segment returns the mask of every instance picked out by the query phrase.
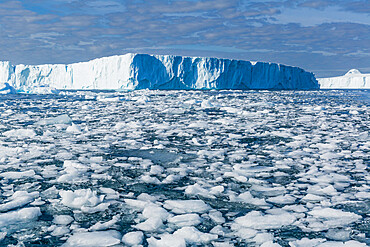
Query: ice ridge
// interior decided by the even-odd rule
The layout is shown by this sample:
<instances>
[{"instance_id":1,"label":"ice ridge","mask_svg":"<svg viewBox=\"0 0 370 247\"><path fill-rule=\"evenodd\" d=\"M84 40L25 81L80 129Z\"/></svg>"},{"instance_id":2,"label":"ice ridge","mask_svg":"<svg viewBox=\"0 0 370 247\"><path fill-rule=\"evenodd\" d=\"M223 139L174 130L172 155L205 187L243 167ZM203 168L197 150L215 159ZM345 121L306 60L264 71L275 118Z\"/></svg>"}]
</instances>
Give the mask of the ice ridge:
<instances>
[{"instance_id":1,"label":"ice ridge","mask_svg":"<svg viewBox=\"0 0 370 247\"><path fill-rule=\"evenodd\" d=\"M126 90L143 89L206 89L239 89L243 90L250 89L318 89L319 85L313 73L307 72L300 68L271 63L212 58L174 56L168 55L154 55L130 53L123 55L100 58L94 60L66 65L62 64L30 65L12 65L8 62L0 62L0 82L7 82L19 92L34 92L35 88L72 89L122 89Z\"/></svg>"}]
</instances>

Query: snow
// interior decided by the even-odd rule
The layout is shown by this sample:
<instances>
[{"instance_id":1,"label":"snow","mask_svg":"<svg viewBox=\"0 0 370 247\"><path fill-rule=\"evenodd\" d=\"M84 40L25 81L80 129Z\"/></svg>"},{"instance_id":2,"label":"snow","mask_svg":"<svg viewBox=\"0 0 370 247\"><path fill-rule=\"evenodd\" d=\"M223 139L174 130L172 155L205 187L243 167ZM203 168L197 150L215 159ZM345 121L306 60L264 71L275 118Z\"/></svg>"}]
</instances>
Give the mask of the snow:
<instances>
[{"instance_id":1,"label":"snow","mask_svg":"<svg viewBox=\"0 0 370 247\"><path fill-rule=\"evenodd\" d=\"M359 70L355 69L350 69L345 75L336 77L322 78L318 78L319 83L321 89L370 89L370 74L362 74Z\"/></svg>"},{"instance_id":2,"label":"snow","mask_svg":"<svg viewBox=\"0 0 370 247\"><path fill-rule=\"evenodd\" d=\"M306 72L300 68L271 63L242 61L212 58L197 58L163 55L129 54L101 58L85 62L66 65L61 64L33 65L19 65L13 66L6 62L0 62L0 78L19 92L28 93L58 93L57 89L164 89L315 89L319 87L313 74ZM103 101L115 101L119 98L98 98ZM203 107L208 107L212 105L205 102ZM146 102L145 98L139 98L141 102Z\"/></svg>"}]
</instances>

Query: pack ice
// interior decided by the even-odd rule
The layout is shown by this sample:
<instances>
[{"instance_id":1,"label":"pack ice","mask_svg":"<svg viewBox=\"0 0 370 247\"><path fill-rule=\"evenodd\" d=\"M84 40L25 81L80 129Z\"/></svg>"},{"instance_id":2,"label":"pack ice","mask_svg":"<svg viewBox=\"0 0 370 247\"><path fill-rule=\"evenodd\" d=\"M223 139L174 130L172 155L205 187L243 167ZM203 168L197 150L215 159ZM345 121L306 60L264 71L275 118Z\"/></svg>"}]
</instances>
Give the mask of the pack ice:
<instances>
[{"instance_id":1,"label":"pack ice","mask_svg":"<svg viewBox=\"0 0 370 247\"><path fill-rule=\"evenodd\" d=\"M107 57L84 62L66 65L62 64L50 65L12 65L8 62L0 62L0 82L7 82L21 92L29 93L52 92L56 89L182 89L318 89L318 83L313 73L307 72L300 68L271 63L246 61L212 58L138 54L129 53L124 55Z\"/></svg>"},{"instance_id":2,"label":"pack ice","mask_svg":"<svg viewBox=\"0 0 370 247\"><path fill-rule=\"evenodd\" d=\"M318 79L320 86L320 88L325 89L370 89L370 74L362 74L359 70L355 69L350 69L345 75L336 77L324 78L320 78Z\"/></svg>"}]
</instances>

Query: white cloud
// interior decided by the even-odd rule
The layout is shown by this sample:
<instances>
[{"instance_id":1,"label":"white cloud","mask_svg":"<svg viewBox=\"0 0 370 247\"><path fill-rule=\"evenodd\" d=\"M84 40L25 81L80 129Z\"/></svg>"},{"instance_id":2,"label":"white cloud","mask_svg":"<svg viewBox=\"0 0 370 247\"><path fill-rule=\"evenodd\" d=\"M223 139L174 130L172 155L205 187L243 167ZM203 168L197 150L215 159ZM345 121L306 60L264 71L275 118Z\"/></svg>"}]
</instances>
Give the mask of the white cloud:
<instances>
[{"instance_id":1,"label":"white cloud","mask_svg":"<svg viewBox=\"0 0 370 247\"><path fill-rule=\"evenodd\" d=\"M304 26L312 26L319 25L324 23L343 22L356 23L361 24L370 25L370 16L365 13L356 13L342 10L338 7L328 7L324 9L302 8L283 8L280 14L274 16L276 20L273 22L279 24L298 23Z\"/></svg>"}]
</instances>

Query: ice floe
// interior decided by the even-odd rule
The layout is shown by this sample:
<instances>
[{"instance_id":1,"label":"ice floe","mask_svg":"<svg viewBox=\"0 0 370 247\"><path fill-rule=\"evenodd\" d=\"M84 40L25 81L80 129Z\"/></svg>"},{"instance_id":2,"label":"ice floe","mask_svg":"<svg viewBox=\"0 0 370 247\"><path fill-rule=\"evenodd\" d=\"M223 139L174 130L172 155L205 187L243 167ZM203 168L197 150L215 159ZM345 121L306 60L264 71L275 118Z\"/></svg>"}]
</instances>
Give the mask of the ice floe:
<instances>
[{"instance_id":1,"label":"ice floe","mask_svg":"<svg viewBox=\"0 0 370 247\"><path fill-rule=\"evenodd\" d=\"M370 148L368 94L364 91L299 91L295 92L241 91L141 91L113 92L79 91L75 92L63 91L56 95L18 94L10 99L8 95L0 95L0 245L92 246L283 246L369 246L369 180L368 159Z\"/></svg>"}]
</instances>

